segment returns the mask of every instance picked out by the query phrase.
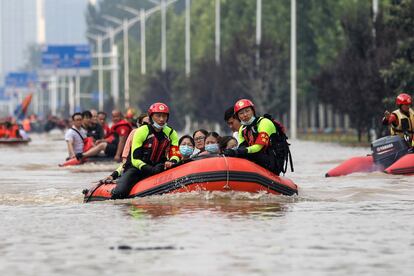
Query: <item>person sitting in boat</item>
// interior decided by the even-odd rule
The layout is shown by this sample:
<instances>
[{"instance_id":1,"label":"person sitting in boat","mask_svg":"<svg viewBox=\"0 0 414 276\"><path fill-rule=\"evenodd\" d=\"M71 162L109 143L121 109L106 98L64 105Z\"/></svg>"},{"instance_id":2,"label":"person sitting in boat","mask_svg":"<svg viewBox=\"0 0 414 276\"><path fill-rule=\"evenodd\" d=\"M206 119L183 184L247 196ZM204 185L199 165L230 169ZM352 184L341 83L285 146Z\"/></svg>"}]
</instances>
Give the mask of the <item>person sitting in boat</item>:
<instances>
[{"instance_id":1,"label":"person sitting in boat","mask_svg":"<svg viewBox=\"0 0 414 276\"><path fill-rule=\"evenodd\" d=\"M112 172L112 174L101 180L99 181L102 182L109 183L115 180L121 176L124 171L124 166L130 154L132 143L133 137L137 129L141 126L145 124L150 124L150 121L147 113L142 113L138 118L136 122L138 128L133 129L128 136L122 154L122 161L121 165L118 166L116 170Z\"/></svg>"},{"instance_id":2,"label":"person sitting in boat","mask_svg":"<svg viewBox=\"0 0 414 276\"><path fill-rule=\"evenodd\" d=\"M198 129L193 133L193 137L195 144L195 148L193 154L190 156L193 157L197 156L200 152L204 151L205 144L205 140L208 133L208 131L204 129Z\"/></svg>"},{"instance_id":3,"label":"person sitting in boat","mask_svg":"<svg viewBox=\"0 0 414 276\"><path fill-rule=\"evenodd\" d=\"M104 138L104 131L103 127L99 124L98 118L98 114L97 110L93 109L87 112L90 113L91 117L89 124L87 128L87 133L88 137L94 137L92 138L96 141ZM85 110L84 114L86 112Z\"/></svg>"},{"instance_id":4,"label":"person sitting in boat","mask_svg":"<svg viewBox=\"0 0 414 276\"><path fill-rule=\"evenodd\" d=\"M238 145L238 141L232 136L223 136L225 137L221 137L219 144L220 150L220 152L224 152L224 150L229 149L237 149Z\"/></svg>"},{"instance_id":5,"label":"person sitting in boat","mask_svg":"<svg viewBox=\"0 0 414 276\"><path fill-rule=\"evenodd\" d=\"M85 134L87 134L86 130L82 128L82 114L79 112L72 114L72 120L73 124L72 127L67 130L65 134L65 140L67 144L69 159L74 158L79 154L83 153L84 145L84 139L88 136Z\"/></svg>"},{"instance_id":6,"label":"person sitting in boat","mask_svg":"<svg viewBox=\"0 0 414 276\"><path fill-rule=\"evenodd\" d=\"M103 151L107 157L114 157L114 161L121 162L121 154L128 136L132 129L132 126L122 118L122 113L117 110L112 111L113 124L111 130L111 134L105 139L96 141L96 145L85 152L76 155L76 159L80 160L84 158L95 156Z\"/></svg>"},{"instance_id":7,"label":"person sitting in boat","mask_svg":"<svg viewBox=\"0 0 414 276\"><path fill-rule=\"evenodd\" d=\"M205 144L205 150L199 153L198 156L202 155L211 154L218 154L220 153L220 149L219 145L220 137L218 133L214 132L210 132L206 135Z\"/></svg>"},{"instance_id":8,"label":"person sitting in boat","mask_svg":"<svg viewBox=\"0 0 414 276\"><path fill-rule=\"evenodd\" d=\"M107 115L105 112L101 111L99 111L98 114L98 121L102 128L103 128L104 132L104 138L106 138L110 133L110 128L106 121Z\"/></svg>"},{"instance_id":9,"label":"person sitting in boat","mask_svg":"<svg viewBox=\"0 0 414 276\"><path fill-rule=\"evenodd\" d=\"M157 102L151 105L148 110L148 114L150 118L150 124L139 127L136 131L133 137L130 156L124 166L124 173L119 179L116 186L112 191L112 199L126 198L134 184L143 179L150 176L161 172L172 167L173 164L180 161L180 156L178 144L178 136L176 131L167 124L169 116L169 109L166 104Z\"/></svg>"},{"instance_id":10,"label":"person sitting in boat","mask_svg":"<svg viewBox=\"0 0 414 276\"><path fill-rule=\"evenodd\" d=\"M224 116L224 120L233 133L233 137L238 141L238 130L239 130L241 125L240 120L239 120L234 112L234 107L229 107L225 112Z\"/></svg>"},{"instance_id":11,"label":"person sitting in boat","mask_svg":"<svg viewBox=\"0 0 414 276\"><path fill-rule=\"evenodd\" d=\"M234 107L234 111L241 122L241 126L239 130L239 147L236 149L227 149L223 152L226 156L233 157L238 157L245 158L273 172L280 173L276 171L275 161L275 157L267 150L270 145L270 136L276 133L276 128L271 120L263 117L257 117L256 114L253 102L247 99L242 99L237 101Z\"/></svg>"},{"instance_id":12,"label":"person sitting in boat","mask_svg":"<svg viewBox=\"0 0 414 276\"><path fill-rule=\"evenodd\" d=\"M405 93L401 93L403 94L398 95L396 99L396 104L399 108L391 113L386 110L384 114L383 125L390 125L390 131L391 135L397 135L403 138L406 138L403 136L408 136L410 142L413 142L414 126L414 111L411 107L412 104L412 100L411 96Z\"/></svg>"},{"instance_id":13,"label":"person sitting in boat","mask_svg":"<svg viewBox=\"0 0 414 276\"><path fill-rule=\"evenodd\" d=\"M193 138L189 135L183 135L179 140L179 150L182 158L180 159L184 161L189 159L193 152L195 147L195 143Z\"/></svg>"},{"instance_id":14,"label":"person sitting in boat","mask_svg":"<svg viewBox=\"0 0 414 276\"><path fill-rule=\"evenodd\" d=\"M129 107L131 108L128 108L125 114L125 117L126 121L127 121L133 126L137 125L136 124L136 118L137 112L135 108Z\"/></svg>"},{"instance_id":15,"label":"person sitting in boat","mask_svg":"<svg viewBox=\"0 0 414 276\"><path fill-rule=\"evenodd\" d=\"M139 115L137 119L137 127L139 127L145 124L150 124L150 121L147 113L143 113Z\"/></svg>"}]
</instances>

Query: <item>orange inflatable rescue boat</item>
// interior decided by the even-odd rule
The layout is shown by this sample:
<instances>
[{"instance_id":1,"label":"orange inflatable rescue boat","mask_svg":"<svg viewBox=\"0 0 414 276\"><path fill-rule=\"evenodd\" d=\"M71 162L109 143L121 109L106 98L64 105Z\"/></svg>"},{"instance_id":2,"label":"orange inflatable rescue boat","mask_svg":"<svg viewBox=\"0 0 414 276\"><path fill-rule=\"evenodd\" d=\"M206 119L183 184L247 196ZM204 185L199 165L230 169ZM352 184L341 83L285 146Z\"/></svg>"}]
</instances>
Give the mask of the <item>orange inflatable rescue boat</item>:
<instances>
[{"instance_id":1,"label":"orange inflatable rescue boat","mask_svg":"<svg viewBox=\"0 0 414 276\"><path fill-rule=\"evenodd\" d=\"M374 141L371 146L372 154L370 155L359 157L354 157L345 161L336 167L328 171L325 176L328 177L342 176L354 173L370 172L377 171L383 171L389 174L404 174L409 175L414 174L414 154L412 150L405 140L398 136L387 136Z\"/></svg>"},{"instance_id":2,"label":"orange inflatable rescue boat","mask_svg":"<svg viewBox=\"0 0 414 276\"><path fill-rule=\"evenodd\" d=\"M29 138L25 139L23 138L0 138L0 146L1 144L8 145L16 145L23 144L27 144L32 140Z\"/></svg>"},{"instance_id":3,"label":"orange inflatable rescue boat","mask_svg":"<svg viewBox=\"0 0 414 276\"><path fill-rule=\"evenodd\" d=\"M226 157L221 155L207 155L187 162L168 170L140 181L134 185L129 194L129 198L140 197L170 193L183 193L195 191L234 191L255 193L262 192L278 195L286 195L290 196L298 193L298 189L297 185L287 178L279 176L248 160L239 158ZM111 198L111 190L117 185L112 183L110 184L99 184L88 190L84 190L84 202L107 200Z\"/></svg>"}]
</instances>

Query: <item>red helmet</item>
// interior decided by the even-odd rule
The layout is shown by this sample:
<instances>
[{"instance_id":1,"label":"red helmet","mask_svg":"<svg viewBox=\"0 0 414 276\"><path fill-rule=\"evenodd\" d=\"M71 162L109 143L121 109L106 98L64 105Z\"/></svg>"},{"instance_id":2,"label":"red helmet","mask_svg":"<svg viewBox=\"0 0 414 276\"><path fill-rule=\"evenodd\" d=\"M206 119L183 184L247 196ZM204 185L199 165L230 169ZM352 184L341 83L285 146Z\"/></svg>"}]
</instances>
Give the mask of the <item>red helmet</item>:
<instances>
[{"instance_id":1,"label":"red helmet","mask_svg":"<svg viewBox=\"0 0 414 276\"><path fill-rule=\"evenodd\" d=\"M399 105L410 105L412 104L412 100L411 96L405 93L401 93L403 94L398 95L396 99L396 104Z\"/></svg>"},{"instance_id":2,"label":"red helmet","mask_svg":"<svg viewBox=\"0 0 414 276\"><path fill-rule=\"evenodd\" d=\"M237 114L240 110L245 108L250 107L255 111L254 105L251 100L245 99L241 99L237 101L234 106L234 113Z\"/></svg>"},{"instance_id":3,"label":"red helmet","mask_svg":"<svg viewBox=\"0 0 414 276\"><path fill-rule=\"evenodd\" d=\"M147 114L148 112L148 116L150 117L155 113L164 113L168 115L169 115L169 109L167 105L163 103L158 102L153 104L149 107Z\"/></svg>"}]
</instances>

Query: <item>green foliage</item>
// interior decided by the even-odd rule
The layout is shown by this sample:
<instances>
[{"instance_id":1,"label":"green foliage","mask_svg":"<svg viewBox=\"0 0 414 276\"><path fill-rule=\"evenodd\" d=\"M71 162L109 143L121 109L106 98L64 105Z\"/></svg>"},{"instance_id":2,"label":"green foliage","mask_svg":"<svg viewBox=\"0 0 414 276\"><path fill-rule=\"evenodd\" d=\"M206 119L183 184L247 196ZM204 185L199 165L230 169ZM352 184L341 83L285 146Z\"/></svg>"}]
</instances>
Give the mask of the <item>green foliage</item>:
<instances>
[{"instance_id":1,"label":"green foliage","mask_svg":"<svg viewBox=\"0 0 414 276\"><path fill-rule=\"evenodd\" d=\"M397 43L398 45L395 58L387 69L383 71L383 75L388 86L395 91L395 94L405 91L410 92L414 91L414 2L406 0L392 6L388 20L389 25L398 33Z\"/></svg>"}]
</instances>

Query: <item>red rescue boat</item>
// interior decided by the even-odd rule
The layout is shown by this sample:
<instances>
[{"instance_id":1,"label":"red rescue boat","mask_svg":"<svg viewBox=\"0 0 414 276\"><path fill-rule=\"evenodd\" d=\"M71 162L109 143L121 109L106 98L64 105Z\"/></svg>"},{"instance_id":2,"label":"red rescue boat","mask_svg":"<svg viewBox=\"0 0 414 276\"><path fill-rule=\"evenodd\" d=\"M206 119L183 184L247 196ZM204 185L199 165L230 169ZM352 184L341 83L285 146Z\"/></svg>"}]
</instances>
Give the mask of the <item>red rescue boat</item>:
<instances>
[{"instance_id":1,"label":"red rescue boat","mask_svg":"<svg viewBox=\"0 0 414 276\"><path fill-rule=\"evenodd\" d=\"M354 157L345 161L336 167L328 171L325 176L330 177L341 176L355 173L379 171L383 171L389 174L414 174L414 154L404 139L403 139L398 136L387 136L374 141L371 146L373 154L361 157Z\"/></svg>"},{"instance_id":2,"label":"red rescue boat","mask_svg":"<svg viewBox=\"0 0 414 276\"><path fill-rule=\"evenodd\" d=\"M29 138L25 139L21 138L0 138L0 144L11 145L27 144L32 140Z\"/></svg>"},{"instance_id":3,"label":"red rescue boat","mask_svg":"<svg viewBox=\"0 0 414 276\"><path fill-rule=\"evenodd\" d=\"M170 193L183 193L195 191L234 191L255 193L262 192L278 195L286 195L290 196L298 193L298 189L297 185L287 178L278 176L273 173L254 163L244 159L227 157L216 155L212 155L188 162L171 169L137 182L130 192L129 198L140 197ZM84 190L84 202L107 200L111 198L111 191L116 185L112 184L99 184L93 187L89 190Z\"/></svg>"}]
</instances>

